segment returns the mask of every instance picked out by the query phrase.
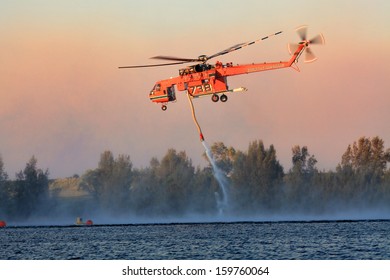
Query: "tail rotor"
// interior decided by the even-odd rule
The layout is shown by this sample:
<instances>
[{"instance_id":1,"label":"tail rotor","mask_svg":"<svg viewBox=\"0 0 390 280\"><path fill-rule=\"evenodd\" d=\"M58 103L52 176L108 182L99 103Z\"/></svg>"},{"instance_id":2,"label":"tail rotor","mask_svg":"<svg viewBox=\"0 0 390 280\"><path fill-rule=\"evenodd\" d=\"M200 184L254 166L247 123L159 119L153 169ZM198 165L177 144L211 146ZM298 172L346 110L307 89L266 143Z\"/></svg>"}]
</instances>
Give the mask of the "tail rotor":
<instances>
[{"instance_id":1,"label":"tail rotor","mask_svg":"<svg viewBox=\"0 0 390 280\"><path fill-rule=\"evenodd\" d=\"M304 62L307 63L313 62L318 59L317 58L314 54L311 49L311 45L315 44L319 45L323 45L325 44L325 40L323 35L321 34L316 35L316 36L309 40L307 40L307 32L308 26L304 25L297 28L296 31L298 34L301 40L302 41L298 44L294 43L289 44L288 47L290 54L293 54L297 50L299 45L304 43L305 47L305 58Z\"/></svg>"}]
</instances>

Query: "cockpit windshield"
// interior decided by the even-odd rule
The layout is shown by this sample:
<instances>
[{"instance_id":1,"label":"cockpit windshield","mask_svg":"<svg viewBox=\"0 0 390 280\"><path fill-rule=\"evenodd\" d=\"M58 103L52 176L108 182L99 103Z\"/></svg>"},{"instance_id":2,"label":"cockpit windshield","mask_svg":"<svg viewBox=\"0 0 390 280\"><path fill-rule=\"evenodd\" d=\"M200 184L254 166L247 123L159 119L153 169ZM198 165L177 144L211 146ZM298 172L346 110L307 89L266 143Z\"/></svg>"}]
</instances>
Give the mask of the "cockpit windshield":
<instances>
[{"instance_id":1,"label":"cockpit windshield","mask_svg":"<svg viewBox=\"0 0 390 280\"><path fill-rule=\"evenodd\" d=\"M157 83L159 84L155 84L152 90L159 91L160 91L161 85L162 84Z\"/></svg>"},{"instance_id":2,"label":"cockpit windshield","mask_svg":"<svg viewBox=\"0 0 390 280\"><path fill-rule=\"evenodd\" d=\"M155 91L160 91L161 87L161 84L158 83L157 85L156 83L150 92L150 94L154 94Z\"/></svg>"}]
</instances>

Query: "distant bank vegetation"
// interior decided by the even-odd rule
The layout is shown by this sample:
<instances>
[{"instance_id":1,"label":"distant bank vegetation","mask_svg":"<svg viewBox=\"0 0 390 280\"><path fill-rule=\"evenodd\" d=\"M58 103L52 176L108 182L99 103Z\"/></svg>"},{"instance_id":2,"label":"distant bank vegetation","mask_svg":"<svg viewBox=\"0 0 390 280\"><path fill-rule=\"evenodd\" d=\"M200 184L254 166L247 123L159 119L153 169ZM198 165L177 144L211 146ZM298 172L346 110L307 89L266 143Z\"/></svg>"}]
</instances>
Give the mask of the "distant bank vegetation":
<instances>
[{"instance_id":1,"label":"distant bank vegetation","mask_svg":"<svg viewBox=\"0 0 390 280\"><path fill-rule=\"evenodd\" d=\"M0 156L0 219L11 221L24 221L36 218L51 220L56 217L71 217L102 214L117 216L158 217L184 217L188 215L216 215L218 211L216 196L223 196L210 166L204 168L194 167L185 152L169 149L162 159L152 158L148 167L139 169L134 168L129 155L119 155L115 157L111 151L103 151L95 169L88 170L80 176L51 180L48 171L37 168L37 159L33 156L22 171L16 174L16 180L9 180ZM345 211L381 211L390 215L390 170L387 165L390 160L390 149L385 149L383 140L378 137L369 138L361 137L347 148L335 170L327 171L318 170L316 157L310 154L306 146L293 146L292 151L292 167L286 172L279 162L274 146L265 147L261 140L249 143L247 151L240 151L221 142L214 143L211 148L217 166L225 173L228 186L228 208L224 210L230 215L244 216L291 215L297 214L324 215L341 213Z\"/></svg>"}]
</instances>

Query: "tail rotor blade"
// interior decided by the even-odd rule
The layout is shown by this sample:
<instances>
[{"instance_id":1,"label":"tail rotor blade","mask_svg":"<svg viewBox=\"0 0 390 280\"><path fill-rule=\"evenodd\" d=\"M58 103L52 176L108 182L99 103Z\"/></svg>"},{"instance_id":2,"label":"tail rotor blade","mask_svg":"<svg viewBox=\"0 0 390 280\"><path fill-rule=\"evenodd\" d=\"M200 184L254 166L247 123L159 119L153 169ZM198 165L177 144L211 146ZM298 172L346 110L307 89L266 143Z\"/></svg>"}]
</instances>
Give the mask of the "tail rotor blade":
<instances>
[{"instance_id":1,"label":"tail rotor blade","mask_svg":"<svg viewBox=\"0 0 390 280\"><path fill-rule=\"evenodd\" d=\"M307 63L314 62L316 59L317 61L317 58L311 50L310 48L306 48L305 51L305 61L303 62Z\"/></svg>"},{"instance_id":2,"label":"tail rotor blade","mask_svg":"<svg viewBox=\"0 0 390 280\"><path fill-rule=\"evenodd\" d=\"M305 25L298 27L296 30L296 31L301 39L302 41L306 41L307 35L307 25Z\"/></svg>"},{"instance_id":3,"label":"tail rotor blade","mask_svg":"<svg viewBox=\"0 0 390 280\"><path fill-rule=\"evenodd\" d=\"M293 55L295 53L299 46L299 44L293 43L289 43L288 46L288 50L290 55Z\"/></svg>"},{"instance_id":4,"label":"tail rotor blade","mask_svg":"<svg viewBox=\"0 0 390 280\"><path fill-rule=\"evenodd\" d=\"M321 34L319 34L310 40L309 41L310 44L318 44L323 45L325 44L325 40L323 35Z\"/></svg>"}]
</instances>

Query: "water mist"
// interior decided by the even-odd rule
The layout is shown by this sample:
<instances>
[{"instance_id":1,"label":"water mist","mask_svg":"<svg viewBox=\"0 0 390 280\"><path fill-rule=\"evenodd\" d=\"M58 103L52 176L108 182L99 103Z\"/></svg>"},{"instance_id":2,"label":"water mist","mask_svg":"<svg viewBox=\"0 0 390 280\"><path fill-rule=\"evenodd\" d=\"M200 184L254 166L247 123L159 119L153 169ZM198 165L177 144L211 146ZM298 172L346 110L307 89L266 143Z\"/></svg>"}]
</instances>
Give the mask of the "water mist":
<instances>
[{"instance_id":1,"label":"water mist","mask_svg":"<svg viewBox=\"0 0 390 280\"><path fill-rule=\"evenodd\" d=\"M212 166L213 170L213 174L219 185L221 190L221 194L217 193L218 192L215 193L216 197L217 205L220 216L221 215L225 213L227 209L228 205L228 187L227 183L226 176L222 170L218 168L218 167L215 162L212 154L210 149L205 141L201 141L201 142L205 149L206 154Z\"/></svg>"}]
</instances>

